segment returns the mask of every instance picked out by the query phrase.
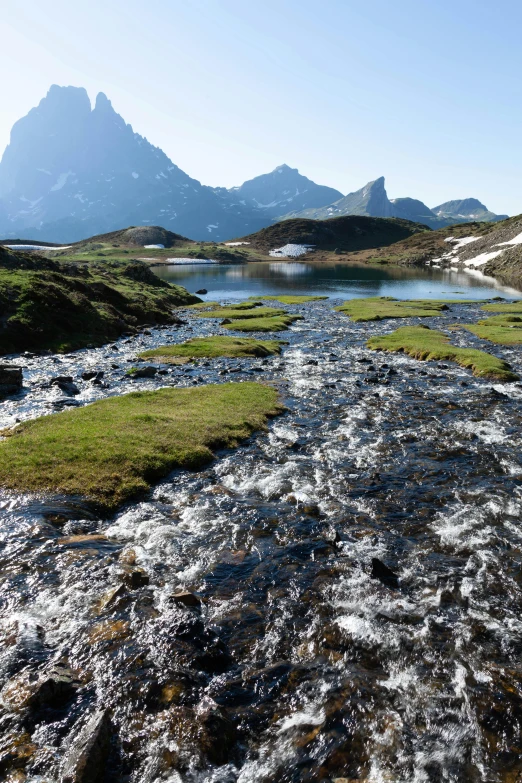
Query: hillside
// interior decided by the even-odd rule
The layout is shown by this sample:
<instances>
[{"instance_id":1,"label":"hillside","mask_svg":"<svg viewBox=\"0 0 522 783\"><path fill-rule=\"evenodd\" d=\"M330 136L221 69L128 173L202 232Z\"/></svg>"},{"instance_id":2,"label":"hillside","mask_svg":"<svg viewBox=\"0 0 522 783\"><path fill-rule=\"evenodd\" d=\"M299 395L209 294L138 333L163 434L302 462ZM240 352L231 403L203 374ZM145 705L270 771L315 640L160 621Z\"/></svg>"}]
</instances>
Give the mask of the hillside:
<instances>
[{"instance_id":1,"label":"hillside","mask_svg":"<svg viewBox=\"0 0 522 783\"><path fill-rule=\"evenodd\" d=\"M125 332L132 332L145 324L158 323L175 323L174 307L200 301L183 288L166 283L155 276L145 264L133 260L128 261L83 264L67 263L0 247L0 353L47 349L64 352L91 345L101 345L115 339Z\"/></svg>"},{"instance_id":2,"label":"hillside","mask_svg":"<svg viewBox=\"0 0 522 783\"><path fill-rule=\"evenodd\" d=\"M305 244L314 245L317 250L332 251L337 249L341 251L351 251L386 246L417 233L425 233L430 231L425 226L398 219L373 218L362 216L346 216L327 220L293 219L286 220L247 236L238 241L249 242L253 248L263 251L268 251L289 244Z\"/></svg>"}]
</instances>

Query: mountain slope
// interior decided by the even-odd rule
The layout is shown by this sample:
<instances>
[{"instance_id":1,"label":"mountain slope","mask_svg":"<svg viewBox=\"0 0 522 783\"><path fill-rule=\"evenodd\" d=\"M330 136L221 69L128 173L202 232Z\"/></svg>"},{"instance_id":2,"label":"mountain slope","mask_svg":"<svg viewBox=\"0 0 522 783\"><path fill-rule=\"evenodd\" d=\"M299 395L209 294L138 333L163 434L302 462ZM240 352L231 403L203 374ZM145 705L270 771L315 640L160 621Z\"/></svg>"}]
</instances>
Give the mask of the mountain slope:
<instances>
[{"instance_id":1,"label":"mountain slope","mask_svg":"<svg viewBox=\"0 0 522 783\"><path fill-rule=\"evenodd\" d=\"M193 237L221 239L266 225L267 219L238 204L232 206L225 189L214 191L188 176L161 151L135 132L114 110L104 94L100 92L93 110L85 89L53 85L39 105L13 126L10 142L0 164L0 236L30 235L35 238L68 242L133 224L163 224L170 230Z\"/></svg>"},{"instance_id":2,"label":"mountain slope","mask_svg":"<svg viewBox=\"0 0 522 783\"><path fill-rule=\"evenodd\" d=\"M298 213L292 212L285 216L285 220L292 217L300 217L321 220L344 215L355 215L377 217L393 217L392 205L387 196L384 177L380 177L374 181L368 183L361 189L349 194L327 206L315 209L308 209Z\"/></svg>"},{"instance_id":3,"label":"mountain slope","mask_svg":"<svg viewBox=\"0 0 522 783\"><path fill-rule=\"evenodd\" d=\"M478 200L474 198L469 198L461 200L455 200L446 202L433 208L432 212L439 217L454 223L475 221L494 222L506 219L508 215L498 215L488 210L488 208Z\"/></svg>"},{"instance_id":4,"label":"mountain slope","mask_svg":"<svg viewBox=\"0 0 522 783\"><path fill-rule=\"evenodd\" d=\"M233 203L238 203L256 210L260 210L265 214L275 218L287 213L291 209L296 211L322 207L342 198L342 193L332 188L318 185L306 177L300 174L298 170L283 164L268 174L261 175L245 182L241 186L229 189L229 193Z\"/></svg>"}]
</instances>

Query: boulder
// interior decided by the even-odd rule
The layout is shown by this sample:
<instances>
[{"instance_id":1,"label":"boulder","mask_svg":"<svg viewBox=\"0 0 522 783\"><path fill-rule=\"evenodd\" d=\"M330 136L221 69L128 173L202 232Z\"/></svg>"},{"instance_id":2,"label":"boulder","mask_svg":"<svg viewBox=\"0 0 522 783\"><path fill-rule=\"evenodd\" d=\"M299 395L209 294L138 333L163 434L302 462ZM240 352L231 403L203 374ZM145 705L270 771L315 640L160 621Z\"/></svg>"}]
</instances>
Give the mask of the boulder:
<instances>
[{"instance_id":1,"label":"boulder","mask_svg":"<svg viewBox=\"0 0 522 783\"><path fill-rule=\"evenodd\" d=\"M110 742L110 723L107 709L101 709L94 712L76 737L72 740L64 762L61 783L98 783L103 780L105 765L109 750Z\"/></svg>"},{"instance_id":2,"label":"boulder","mask_svg":"<svg viewBox=\"0 0 522 783\"><path fill-rule=\"evenodd\" d=\"M0 364L0 398L7 395L16 393L21 390L23 382L23 372L22 367L14 365L4 364Z\"/></svg>"}]
</instances>

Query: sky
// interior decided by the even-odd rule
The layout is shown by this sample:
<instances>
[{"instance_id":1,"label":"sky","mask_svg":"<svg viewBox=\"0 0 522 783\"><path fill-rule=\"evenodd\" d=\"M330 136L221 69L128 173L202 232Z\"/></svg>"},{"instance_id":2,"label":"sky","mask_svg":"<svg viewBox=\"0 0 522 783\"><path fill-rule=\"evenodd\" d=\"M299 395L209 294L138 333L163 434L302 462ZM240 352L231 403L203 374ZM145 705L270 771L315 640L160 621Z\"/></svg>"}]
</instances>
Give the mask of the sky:
<instances>
[{"instance_id":1,"label":"sky","mask_svg":"<svg viewBox=\"0 0 522 783\"><path fill-rule=\"evenodd\" d=\"M417 197L431 207L450 199L477 197L496 213L522 214L521 95L522 50L520 39L522 4L511 0L370 0L146 0L2 0L0 63L2 98L0 105L0 150L5 149L13 123L41 101L51 84L85 86L93 102L98 91L105 92L119 114L191 176L208 185L231 187L285 163L319 183L334 187L345 194L384 174L389 197Z\"/></svg>"}]
</instances>

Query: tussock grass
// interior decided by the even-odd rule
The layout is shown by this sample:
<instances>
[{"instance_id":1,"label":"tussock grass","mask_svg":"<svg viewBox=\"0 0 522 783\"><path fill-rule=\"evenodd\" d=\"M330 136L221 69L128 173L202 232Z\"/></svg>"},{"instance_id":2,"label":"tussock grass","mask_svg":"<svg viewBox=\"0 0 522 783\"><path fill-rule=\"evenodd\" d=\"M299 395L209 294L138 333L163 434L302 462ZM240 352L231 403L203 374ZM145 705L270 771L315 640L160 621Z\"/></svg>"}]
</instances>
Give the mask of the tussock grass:
<instances>
[{"instance_id":1,"label":"tussock grass","mask_svg":"<svg viewBox=\"0 0 522 783\"><path fill-rule=\"evenodd\" d=\"M300 304L313 301L325 300L329 298L327 296L287 295L282 295L278 296L274 295L268 296L262 296L261 299L269 301L277 301L283 304L291 305L294 304Z\"/></svg>"},{"instance_id":2,"label":"tussock grass","mask_svg":"<svg viewBox=\"0 0 522 783\"><path fill-rule=\"evenodd\" d=\"M246 319L255 318L261 318L277 316L285 313L285 311L279 308L261 307L257 307L245 308L237 306L231 307L220 307L210 311L199 312L199 317L212 318Z\"/></svg>"},{"instance_id":3,"label":"tussock grass","mask_svg":"<svg viewBox=\"0 0 522 783\"><path fill-rule=\"evenodd\" d=\"M288 329L291 324L298 320L303 320L303 316L285 313L285 311L280 310L277 312L282 313L280 316L245 319L232 320L228 323L222 322L221 326L229 330L245 332L279 332Z\"/></svg>"},{"instance_id":4,"label":"tussock grass","mask_svg":"<svg viewBox=\"0 0 522 783\"><path fill-rule=\"evenodd\" d=\"M176 345L161 346L141 353L141 358L167 362L172 358L186 357L191 358L205 358L228 357L234 358L253 357L265 357L281 353L281 346L286 344L282 341L261 341L250 338L238 338L223 336L214 336L210 337L193 338L183 343Z\"/></svg>"},{"instance_id":5,"label":"tussock grass","mask_svg":"<svg viewBox=\"0 0 522 783\"><path fill-rule=\"evenodd\" d=\"M482 309L489 312L498 313L522 314L522 300L520 300L510 303L501 303L487 304L482 307Z\"/></svg>"},{"instance_id":6,"label":"tussock grass","mask_svg":"<svg viewBox=\"0 0 522 783\"><path fill-rule=\"evenodd\" d=\"M497 344L510 345L522 344L522 308L519 315L509 314L508 313L494 316L479 321L475 324L463 324L462 327L473 333L480 338Z\"/></svg>"},{"instance_id":7,"label":"tussock grass","mask_svg":"<svg viewBox=\"0 0 522 783\"><path fill-rule=\"evenodd\" d=\"M176 468L198 468L212 459L214 449L235 446L255 430L264 428L268 417L281 413L283 408L274 389L257 383L249 382L207 386L187 389L162 389L150 392L138 392L99 401L84 407L25 422L10 432L10 437L0 443L0 486L5 489L79 495L98 501L107 511L149 489L151 484Z\"/></svg>"},{"instance_id":8,"label":"tussock grass","mask_svg":"<svg viewBox=\"0 0 522 783\"><path fill-rule=\"evenodd\" d=\"M422 360L453 361L462 366L472 370L475 376L508 381L518 380L518 376L512 371L508 363L486 352L474 349L455 347L449 343L449 338L442 332L423 326L415 327L402 327L387 335L371 337L366 344L370 349L397 352L403 352L416 359Z\"/></svg>"},{"instance_id":9,"label":"tussock grass","mask_svg":"<svg viewBox=\"0 0 522 783\"><path fill-rule=\"evenodd\" d=\"M370 297L354 299L345 302L334 310L349 316L353 322L376 321L391 318L428 317L440 316L443 311L448 310L448 304L469 304L469 300L430 300L426 299L414 300L397 300L392 297Z\"/></svg>"}]
</instances>

